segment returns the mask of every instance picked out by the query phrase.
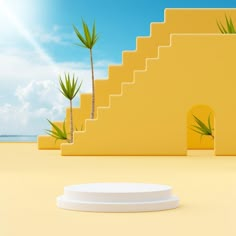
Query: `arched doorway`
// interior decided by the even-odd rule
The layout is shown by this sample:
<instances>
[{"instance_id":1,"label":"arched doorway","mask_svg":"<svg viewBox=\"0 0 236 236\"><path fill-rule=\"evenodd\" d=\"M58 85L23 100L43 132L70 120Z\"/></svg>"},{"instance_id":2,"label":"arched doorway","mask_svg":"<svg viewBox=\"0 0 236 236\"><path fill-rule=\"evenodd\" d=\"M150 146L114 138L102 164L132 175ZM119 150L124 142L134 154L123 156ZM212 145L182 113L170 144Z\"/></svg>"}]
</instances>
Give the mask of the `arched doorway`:
<instances>
[{"instance_id":1,"label":"arched doorway","mask_svg":"<svg viewBox=\"0 0 236 236\"><path fill-rule=\"evenodd\" d=\"M189 111L187 115L187 143L188 155L205 155L209 156L210 155L214 155L214 143L215 137L214 139L215 129L215 115L213 109L206 105L194 105ZM205 132L204 130L205 126L211 132Z\"/></svg>"}]
</instances>

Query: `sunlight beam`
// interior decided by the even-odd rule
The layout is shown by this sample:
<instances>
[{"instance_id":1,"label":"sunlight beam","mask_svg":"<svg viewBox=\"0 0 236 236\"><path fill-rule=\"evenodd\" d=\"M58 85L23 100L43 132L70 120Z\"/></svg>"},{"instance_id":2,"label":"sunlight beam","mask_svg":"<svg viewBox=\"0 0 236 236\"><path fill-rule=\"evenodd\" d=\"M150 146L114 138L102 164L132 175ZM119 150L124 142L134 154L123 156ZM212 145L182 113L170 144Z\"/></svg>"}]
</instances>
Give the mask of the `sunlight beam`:
<instances>
[{"instance_id":1,"label":"sunlight beam","mask_svg":"<svg viewBox=\"0 0 236 236\"><path fill-rule=\"evenodd\" d=\"M0 0L0 11L8 18L10 22L23 37L31 44L36 52L44 62L48 64L52 69L54 73L56 73L57 76L59 72L59 69L55 64L53 60L43 49L40 45L34 38L30 33L29 31L21 21L10 11L9 7L5 4L3 0Z\"/></svg>"}]
</instances>

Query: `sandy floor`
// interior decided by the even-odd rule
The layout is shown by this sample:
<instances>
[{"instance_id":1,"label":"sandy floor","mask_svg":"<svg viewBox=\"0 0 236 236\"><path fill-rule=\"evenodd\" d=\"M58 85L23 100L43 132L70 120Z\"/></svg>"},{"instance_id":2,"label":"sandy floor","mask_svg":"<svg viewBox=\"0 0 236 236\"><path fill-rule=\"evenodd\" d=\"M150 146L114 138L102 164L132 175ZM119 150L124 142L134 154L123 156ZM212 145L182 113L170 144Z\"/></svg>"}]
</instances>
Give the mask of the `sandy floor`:
<instances>
[{"instance_id":1,"label":"sandy floor","mask_svg":"<svg viewBox=\"0 0 236 236\"><path fill-rule=\"evenodd\" d=\"M58 151L37 151L37 144L8 144L0 143L0 236L63 236L67 235L74 236L123 236L142 236L146 235L151 236L236 236L236 157L212 157L210 152L200 153L190 152L188 157L61 157ZM56 207L56 196L63 194L63 187L67 185L91 182L113 182L125 181L154 183L165 184L173 186L173 193L180 197L180 207L174 210L143 213L89 213L63 210Z\"/></svg>"}]
</instances>

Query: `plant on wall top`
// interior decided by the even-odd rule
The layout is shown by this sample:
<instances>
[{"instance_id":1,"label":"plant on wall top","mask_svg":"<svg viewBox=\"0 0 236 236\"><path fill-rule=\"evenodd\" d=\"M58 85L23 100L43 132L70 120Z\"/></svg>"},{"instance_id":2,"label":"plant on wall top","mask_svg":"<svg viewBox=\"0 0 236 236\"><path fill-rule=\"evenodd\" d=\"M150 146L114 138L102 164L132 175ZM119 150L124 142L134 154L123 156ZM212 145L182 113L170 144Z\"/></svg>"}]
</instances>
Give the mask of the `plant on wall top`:
<instances>
[{"instance_id":1,"label":"plant on wall top","mask_svg":"<svg viewBox=\"0 0 236 236\"><path fill-rule=\"evenodd\" d=\"M214 140L213 130L212 125L211 127L210 116L209 114L208 119L208 124L206 124L203 122L197 117L193 115L194 119L197 124L198 125L192 125L193 128L191 128L193 131L201 135L201 137L204 136L211 136Z\"/></svg>"},{"instance_id":2,"label":"plant on wall top","mask_svg":"<svg viewBox=\"0 0 236 236\"><path fill-rule=\"evenodd\" d=\"M96 29L95 22L94 22L92 30L92 34L90 31L87 24L82 20L84 35L83 37L81 34L75 26L73 25L74 30L81 43L76 45L86 48L88 48L90 52L90 59L92 78L92 106L91 115L91 119L94 119L95 105L95 88L94 77L93 58L92 50L98 39L98 34L96 34Z\"/></svg>"},{"instance_id":3,"label":"plant on wall top","mask_svg":"<svg viewBox=\"0 0 236 236\"><path fill-rule=\"evenodd\" d=\"M233 21L232 20L230 16L229 18L225 15L226 22L226 26L227 28L224 27L222 23L217 21L217 25L219 29L222 34L234 34L236 33Z\"/></svg>"}]
</instances>

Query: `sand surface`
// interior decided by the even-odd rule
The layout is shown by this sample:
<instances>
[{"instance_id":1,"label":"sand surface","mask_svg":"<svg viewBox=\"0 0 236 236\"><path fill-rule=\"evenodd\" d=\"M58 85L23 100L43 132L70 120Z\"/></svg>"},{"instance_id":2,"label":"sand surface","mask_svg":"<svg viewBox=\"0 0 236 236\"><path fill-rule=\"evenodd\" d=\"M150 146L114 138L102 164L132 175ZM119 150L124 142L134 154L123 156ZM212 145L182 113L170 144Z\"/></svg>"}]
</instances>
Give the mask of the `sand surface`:
<instances>
[{"instance_id":1,"label":"sand surface","mask_svg":"<svg viewBox=\"0 0 236 236\"><path fill-rule=\"evenodd\" d=\"M59 151L38 151L36 143L0 143L0 236L96 236L146 236L214 236L236 236L236 157L212 157L210 151L200 152L190 152L188 157L61 157ZM180 207L174 210L142 213L96 213L69 211L56 208L56 197L63 194L63 186L90 182L136 182L166 184L173 187L173 193L180 198Z\"/></svg>"}]
</instances>

